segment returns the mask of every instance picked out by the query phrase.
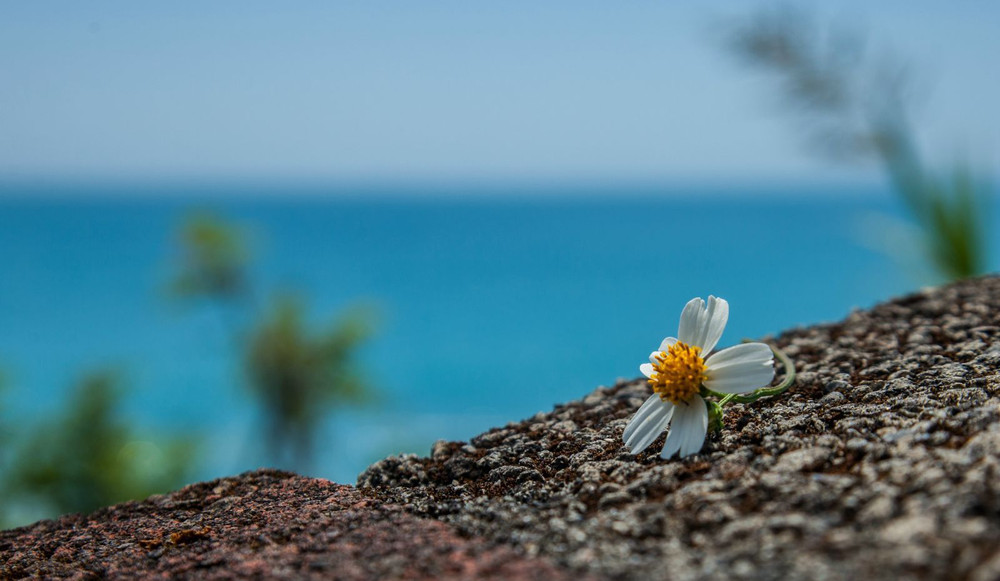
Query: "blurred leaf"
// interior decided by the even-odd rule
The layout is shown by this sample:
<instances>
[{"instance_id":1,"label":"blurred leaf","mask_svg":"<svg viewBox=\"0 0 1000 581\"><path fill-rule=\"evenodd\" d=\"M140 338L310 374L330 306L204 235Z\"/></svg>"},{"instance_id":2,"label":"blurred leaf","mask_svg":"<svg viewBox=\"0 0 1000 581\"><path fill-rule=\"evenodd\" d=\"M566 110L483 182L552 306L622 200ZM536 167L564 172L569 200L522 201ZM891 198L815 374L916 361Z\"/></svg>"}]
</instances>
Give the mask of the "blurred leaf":
<instances>
[{"instance_id":1,"label":"blurred leaf","mask_svg":"<svg viewBox=\"0 0 1000 581\"><path fill-rule=\"evenodd\" d=\"M264 441L271 459L279 465L303 470L311 464L316 433L325 417L338 406L366 403L373 399L373 391L365 379L357 360L357 350L371 335L374 318L370 310L350 309L339 319L326 328L315 332L309 326L305 311L300 303L287 296L276 299L261 312L248 312L247 316L261 319L247 331L242 324L228 321L234 342L243 358L249 390L258 401L266 428ZM242 232L222 219L202 215L188 220L181 229L181 266L174 284L175 294L187 298L207 298L215 300L218 306L237 306L251 309L257 305L244 299L256 296L248 275L249 255Z\"/></svg>"},{"instance_id":2,"label":"blurred leaf","mask_svg":"<svg viewBox=\"0 0 1000 581\"><path fill-rule=\"evenodd\" d=\"M119 378L109 372L97 372L83 378L75 389L61 415L37 426L17 450L3 479L4 503L35 503L41 505L45 517L70 512L85 512L126 500L139 499L175 488L185 483L191 471L194 448L189 440L176 439L160 445L138 436L129 425L118 418L117 408L120 400Z\"/></svg>"},{"instance_id":3,"label":"blurred leaf","mask_svg":"<svg viewBox=\"0 0 1000 581\"><path fill-rule=\"evenodd\" d=\"M821 30L805 11L785 6L761 11L730 27L725 40L731 51L745 63L776 75L782 91L781 111L796 113L805 133L805 142L808 147L828 157L840 160L852 160L872 149L872 138L859 95L865 89L863 80L858 78L856 71L864 56L864 41L851 29ZM886 85L878 89L884 93L899 93L907 79L876 78Z\"/></svg>"},{"instance_id":4,"label":"blurred leaf","mask_svg":"<svg viewBox=\"0 0 1000 581\"><path fill-rule=\"evenodd\" d=\"M241 297L248 291L246 267L250 257L243 232L218 218L207 214L191 216L181 227L179 239L180 253L178 272L171 285L172 294L182 298L204 298L216 300L229 300Z\"/></svg>"},{"instance_id":5,"label":"blurred leaf","mask_svg":"<svg viewBox=\"0 0 1000 581\"><path fill-rule=\"evenodd\" d=\"M277 298L259 325L251 334L247 349L246 364L250 387L263 404L263 410L270 427L268 442L272 458L281 459L285 451L290 450L299 469L307 467L312 459L313 444L321 419L336 407L366 403L372 396L372 389L363 376L357 361L357 350L371 336L373 316L369 311L352 309L324 330L313 332L305 325L304 309L298 301L285 296Z\"/></svg>"},{"instance_id":6,"label":"blurred leaf","mask_svg":"<svg viewBox=\"0 0 1000 581\"><path fill-rule=\"evenodd\" d=\"M989 189L974 180L964 166L956 166L949 181L943 183L923 166L906 113L910 82L908 67L885 57L875 66L867 56L863 37L849 29L822 28L803 11L785 6L761 11L732 26L726 39L730 49L744 62L778 76L787 109L798 111L809 147L837 161L875 157L882 163L898 194L924 235L925 260L949 280L980 275L987 264L981 220L986 216Z\"/></svg>"},{"instance_id":7,"label":"blurred leaf","mask_svg":"<svg viewBox=\"0 0 1000 581\"><path fill-rule=\"evenodd\" d=\"M10 434L9 431L9 420L7 417L5 407L5 394L7 387L6 375L0 370L0 468L6 466L7 462L8 450ZM7 503L3 501L3 492L4 488L2 480L0 478L0 528L3 528L8 519L6 511L7 507Z\"/></svg>"}]
</instances>

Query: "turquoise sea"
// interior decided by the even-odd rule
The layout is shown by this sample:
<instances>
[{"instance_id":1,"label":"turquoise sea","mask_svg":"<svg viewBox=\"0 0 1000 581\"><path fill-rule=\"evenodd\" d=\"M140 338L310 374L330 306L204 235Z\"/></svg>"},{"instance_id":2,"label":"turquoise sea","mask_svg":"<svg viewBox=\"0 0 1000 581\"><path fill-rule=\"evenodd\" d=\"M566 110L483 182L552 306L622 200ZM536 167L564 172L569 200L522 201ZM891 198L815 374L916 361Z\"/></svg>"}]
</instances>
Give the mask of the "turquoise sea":
<instances>
[{"instance_id":1,"label":"turquoise sea","mask_svg":"<svg viewBox=\"0 0 1000 581\"><path fill-rule=\"evenodd\" d=\"M231 186L136 188L16 186L4 189L0 212L0 362L9 378L6 398L13 415L26 422L60 408L66 390L83 371L110 365L122 371L129 387L125 405L128 418L147 434L196 433L204 439L200 479L228 474L260 466L263 455L253 443L255 409L242 387L234 353L213 309L182 307L167 298L176 227L192 210L210 210L248 227L257 257L253 275L266 292L292 288L306 298L316 321L326 321L349 303L374 304L381 317L377 335L363 352L367 373L380 392L379 406L336 413L325 426L315 475L350 483L369 462L394 452L426 453L435 439L465 439L492 426L523 418L623 377L637 376L637 367L664 336L675 333L680 309L691 296L719 295L731 303L731 318L722 345L844 315L934 281L879 249L895 230L888 219L904 216L893 197L879 189L813 188L683 190L676 188L592 188L586 191L522 188L512 193L354 189L323 197L321 188L240 190Z\"/></svg>"}]
</instances>

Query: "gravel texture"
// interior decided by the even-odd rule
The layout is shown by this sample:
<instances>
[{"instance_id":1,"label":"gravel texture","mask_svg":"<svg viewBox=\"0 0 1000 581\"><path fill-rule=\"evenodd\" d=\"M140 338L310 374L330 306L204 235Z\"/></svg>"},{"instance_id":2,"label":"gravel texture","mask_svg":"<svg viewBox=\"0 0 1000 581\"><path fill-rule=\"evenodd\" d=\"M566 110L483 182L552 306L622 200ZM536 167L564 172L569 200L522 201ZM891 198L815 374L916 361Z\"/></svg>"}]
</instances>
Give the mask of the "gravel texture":
<instances>
[{"instance_id":1,"label":"gravel texture","mask_svg":"<svg viewBox=\"0 0 1000 581\"><path fill-rule=\"evenodd\" d=\"M727 408L724 432L710 438L700 454L678 462L658 459L664 436L638 457L626 453L620 438L627 421L650 392L642 379L599 388L582 399L478 436L468 443L438 442L426 458L409 455L380 460L360 476L357 489L269 470L192 486L165 496L0 533L0 578L49 577L319 578L674 579L1000 579L1000 279L991 277L924 291L851 315L841 323L792 330L773 339L796 363L800 379L785 395Z\"/></svg>"},{"instance_id":2,"label":"gravel texture","mask_svg":"<svg viewBox=\"0 0 1000 581\"><path fill-rule=\"evenodd\" d=\"M873 578L1000 579L1000 279L991 277L925 291L848 316L842 323L791 330L773 340L797 363L798 381L785 395L727 408L724 431L708 441L700 454L681 461L662 462L658 455L664 436L637 457L626 453L620 437L629 418L651 392L642 379L603 388L545 414L484 433L467 444L438 442L429 459L412 456L384 459L359 476L359 487L419 514L453 524L459 531L551 559L565 567L618 579L862 579Z\"/></svg>"},{"instance_id":3,"label":"gravel texture","mask_svg":"<svg viewBox=\"0 0 1000 581\"><path fill-rule=\"evenodd\" d=\"M447 524L416 517L347 486L272 470L264 470L191 486L172 494L102 509L88 516L73 515L0 534L0 579L44 578L97 579L335 579L339 580L410 579L568 580L571 576L543 559L527 558L508 547L491 546L482 539L462 538Z\"/></svg>"}]
</instances>

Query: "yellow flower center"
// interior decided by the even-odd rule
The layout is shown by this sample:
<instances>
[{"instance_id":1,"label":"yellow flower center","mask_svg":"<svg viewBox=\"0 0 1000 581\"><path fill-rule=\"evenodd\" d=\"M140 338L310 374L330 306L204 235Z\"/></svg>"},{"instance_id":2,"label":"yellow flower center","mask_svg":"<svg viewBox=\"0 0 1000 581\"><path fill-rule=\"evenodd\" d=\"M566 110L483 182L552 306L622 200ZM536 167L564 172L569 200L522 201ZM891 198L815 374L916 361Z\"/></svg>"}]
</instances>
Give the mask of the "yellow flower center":
<instances>
[{"instance_id":1,"label":"yellow flower center","mask_svg":"<svg viewBox=\"0 0 1000 581\"><path fill-rule=\"evenodd\" d=\"M704 361L700 356L701 348L678 341L670 346L668 350L659 352L656 356L653 365L654 371L648 380L654 392L658 394L663 401L669 401L675 405L687 401L699 392L701 384L706 378L705 372L706 368Z\"/></svg>"}]
</instances>

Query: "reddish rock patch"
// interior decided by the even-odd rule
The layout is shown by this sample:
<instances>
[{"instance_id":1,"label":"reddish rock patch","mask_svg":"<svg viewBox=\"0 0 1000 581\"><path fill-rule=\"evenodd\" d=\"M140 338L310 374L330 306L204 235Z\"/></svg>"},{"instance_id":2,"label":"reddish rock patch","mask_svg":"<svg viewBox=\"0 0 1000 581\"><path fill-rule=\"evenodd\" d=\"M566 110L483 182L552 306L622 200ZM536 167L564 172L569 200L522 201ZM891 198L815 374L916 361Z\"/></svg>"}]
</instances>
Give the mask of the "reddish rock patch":
<instances>
[{"instance_id":1,"label":"reddish rock patch","mask_svg":"<svg viewBox=\"0 0 1000 581\"><path fill-rule=\"evenodd\" d=\"M566 579L570 576L543 559L525 557L511 548L491 546L481 539L459 537L448 524L409 515L397 506L378 501L351 487L264 469L236 477L192 485L172 494L106 508L87 516L73 515L0 534L0 579L57 578L75 579L144 578L232 579L236 578L335 579Z\"/></svg>"}]
</instances>

